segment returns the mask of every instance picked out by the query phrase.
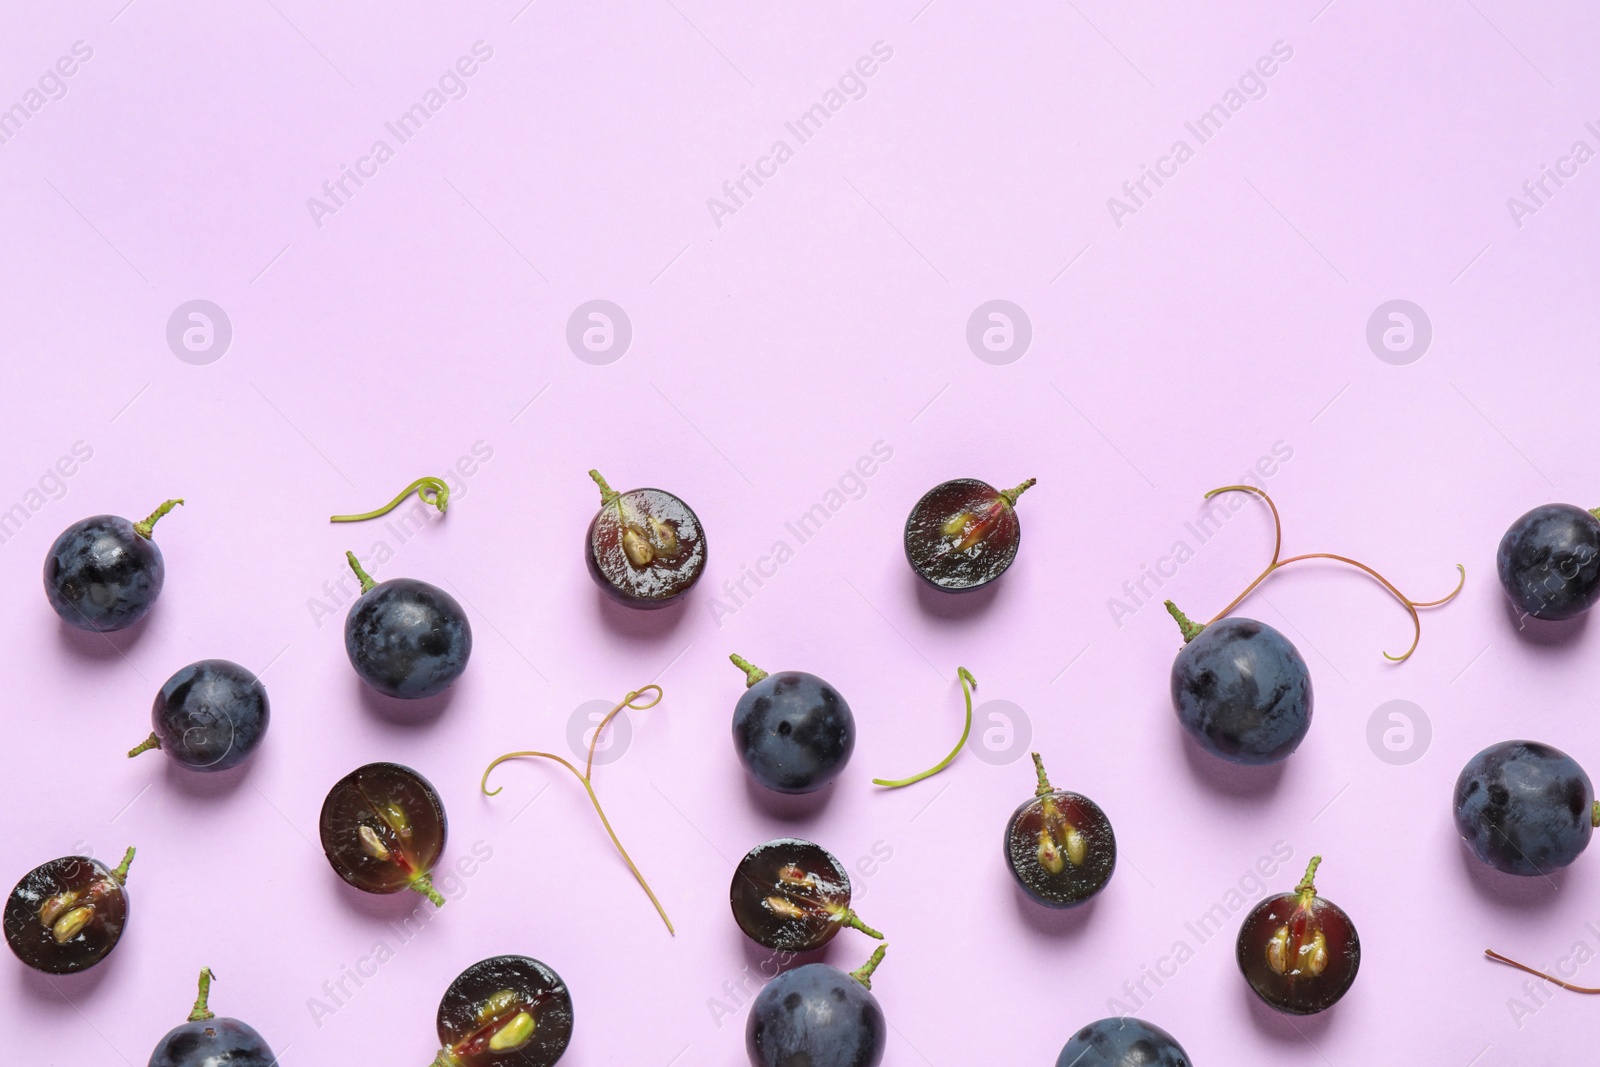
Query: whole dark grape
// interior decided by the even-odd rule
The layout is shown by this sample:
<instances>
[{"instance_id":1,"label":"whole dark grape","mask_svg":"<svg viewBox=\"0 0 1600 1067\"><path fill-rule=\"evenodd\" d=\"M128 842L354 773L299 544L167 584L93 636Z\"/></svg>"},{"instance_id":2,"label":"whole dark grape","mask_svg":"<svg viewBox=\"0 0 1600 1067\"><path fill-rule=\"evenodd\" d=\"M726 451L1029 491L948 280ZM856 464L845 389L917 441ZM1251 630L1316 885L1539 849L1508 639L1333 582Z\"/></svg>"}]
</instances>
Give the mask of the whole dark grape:
<instances>
[{"instance_id":1,"label":"whole dark grape","mask_svg":"<svg viewBox=\"0 0 1600 1067\"><path fill-rule=\"evenodd\" d=\"M1497 548L1497 574L1512 604L1523 613L1544 620L1564 620L1587 611L1600 596L1600 517L1573 505L1551 504L1534 508L1511 524Z\"/></svg>"},{"instance_id":2,"label":"whole dark grape","mask_svg":"<svg viewBox=\"0 0 1600 1067\"><path fill-rule=\"evenodd\" d=\"M75 522L57 537L46 557L43 575L47 599L61 620L78 629L97 633L121 630L142 619L154 604L164 585L164 560L151 535L155 522L183 500L169 500L142 522L134 523L120 516L100 515Z\"/></svg>"},{"instance_id":3,"label":"whole dark grape","mask_svg":"<svg viewBox=\"0 0 1600 1067\"><path fill-rule=\"evenodd\" d=\"M1101 1019L1082 1028L1065 1045L1056 1062L1056 1067L1191 1067L1191 1060L1171 1035L1159 1027L1131 1016Z\"/></svg>"},{"instance_id":4,"label":"whole dark grape","mask_svg":"<svg viewBox=\"0 0 1600 1067\"><path fill-rule=\"evenodd\" d=\"M884 956L884 948L879 946L866 966L851 974L822 963L807 964L781 974L768 983L752 1002L746 1024L746 1049L752 1067L876 1067L883 1059L886 1041L886 1020L880 1007L870 991L870 975Z\"/></svg>"},{"instance_id":5,"label":"whole dark grape","mask_svg":"<svg viewBox=\"0 0 1600 1067\"><path fill-rule=\"evenodd\" d=\"M1471 758L1458 776L1453 795L1455 821L1460 834L1473 854L1491 867L1509 874L1525 876L1545 874L1569 865L1587 847L1600 811L1596 809L1591 781L1577 762L1556 748L1533 741L1515 740L1492 745Z\"/></svg>"},{"instance_id":6,"label":"whole dark grape","mask_svg":"<svg viewBox=\"0 0 1600 1067\"><path fill-rule=\"evenodd\" d=\"M472 649L472 629L459 603L442 589L415 579L399 578L377 583L364 573L352 553L346 554L362 583L363 592L348 611L345 628L345 647L351 664L362 679L381 694L402 699L419 699L436 695L452 685L465 669Z\"/></svg>"},{"instance_id":7,"label":"whole dark grape","mask_svg":"<svg viewBox=\"0 0 1600 1067\"><path fill-rule=\"evenodd\" d=\"M150 738L128 753L132 757L156 747L188 769L203 772L223 771L244 762L262 742L270 720L270 707L264 687L251 671L229 660L213 659L192 663L173 674L157 693L152 710L153 731Z\"/></svg>"},{"instance_id":8,"label":"whole dark grape","mask_svg":"<svg viewBox=\"0 0 1600 1067\"><path fill-rule=\"evenodd\" d=\"M733 733L736 749L747 771L761 785L782 794L811 793L828 785L846 766L855 745L854 718L846 701L832 686L813 674L791 671L770 675L733 655L732 661L747 673L748 687L737 703L733 718Z\"/></svg>"},{"instance_id":9,"label":"whole dark grape","mask_svg":"<svg viewBox=\"0 0 1600 1067\"><path fill-rule=\"evenodd\" d=\"M147 1067L278 1067L278 1059L262 1037L254 1028L236 1019L215 1016L208 1007L209 990L214 976L208 967L200 973L198 998L187 1022L167 1032L152 1053Z\"/></svg>"},{"instance_id":10,"label":"whole dark grape","mask_svg":"<svg viewBox=\"0 0 1600 1067\"><path fill-rule=\"evenodd\" d=\"M1181 725L1206 750L1223 759L1237 764L1260 765L1282 761L1296 749L1309 730L1312 713L1312 684L1306 664L1291 642L1274 628L1249 618L1229 617L1210 624L1186 642L1173 661L1170 683L1172 701Z\"/></svg>"}]
</instances>

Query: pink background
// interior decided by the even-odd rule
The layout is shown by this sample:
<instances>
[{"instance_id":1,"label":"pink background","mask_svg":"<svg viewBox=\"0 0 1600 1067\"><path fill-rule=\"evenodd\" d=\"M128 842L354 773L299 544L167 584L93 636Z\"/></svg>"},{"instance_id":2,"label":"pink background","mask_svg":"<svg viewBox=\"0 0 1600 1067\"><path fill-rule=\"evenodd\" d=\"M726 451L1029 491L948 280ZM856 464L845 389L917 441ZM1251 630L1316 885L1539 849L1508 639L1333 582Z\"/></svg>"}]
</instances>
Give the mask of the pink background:
<instances>
[{"instance_id":1,"label":"pink background","mask_svg":"<svg viewBox=\"0 0 1600 1067\"><path fill-rule=\"evenodd\" d=\"M1591 624L1519 633L1492 573L1497 538L1517 514L1551 499L1596 505L1592 320L1599 163L1589 163L1519 225L1506 204L1600 119L1599 16L1575 3L1528 10L1497 0L1399 10L1355 0L1207 5L842 3L764 8L686 1L324 5L288 0L205 5L112 0L85 5L11 4L0 20L0 107L19 102L78 40L94 52L0 149L0 340L7 370L0 505L30 512L0 548L8 700L0 877L77 850L111 860L136 843L131 928L108 964L56 981L3 959L0 1023L16 1062L136 1064L187 1011L200 965L218 971L213 1006L255 1024L289 1064L428 1062L438 996L462 967L500 951L541 957L572 985L578 1024L565 1064L741 1065L744 1008L763 960L726 913L731 866L749 846L783 833L814 837L857 870L861 910L893 943L874 988L891 1022L888 1065L1050 1064L1066 1038L1147 974L1138 1013L1177 1034L1197 1064L1538 1064L1592 1054L1596 1005L1571 995L1528 999L1521 975L1482 960L1488 945L1543 964L1600 951L1600 856L1547 881L1491 879L1464 860L1450 821L1450 784L1470 753L1510 736L1544 739L1597 769ZM1235 480L1280 442L1293 453L1267 481L1286 515L1286 551L1336 550L1371 561L1416 598L1437 597L1468 566L1460 600L1427 616L1420 651L1401 667L1381 659L1410 639L1405 613L1355 573L1315 565L1277 577L1242 609L1290 635L1315 675L1316 723L1284 769L1232 788L1181 739L1166 692L1177 631L1156 602L1114 621L1108 602L1186 537L1205 489ZM1020 705L1058 785L1090 794L1109 812L1122 847L1118 875L1091 908L1062 919L1022 903L999 855L1003 821L1033 785L1024 749L997 766L966 752L938 778L886 794L868 782L931 765L960 730L959 664L979 679L978 700ZM449 859L492 852L419 936L402 945L392 927L422 901L364 897L338 882L314 842L322 795L346 771L376 758L412 764L439 786L453 822ZM1287 890L1312 852L1325 855L1319 886L1357 922L1366 951L1358 983L1333 1012L1292 1023L1255 1005L1232 961L1232 932L1201 945L1185 925L1236 890L1276 845L1294 857L1267 881ZM377 576L411 575L457 591L477 635L471 669L429 720L404 724L361 689L341 650L342 604L319 626L310 601L379 539L396 548ZM853 704L860 736L853 763L820 810L779 810L751 795L727 737L741 683L728 652L829 678ZM686 497L709 529L710 568L684 610L643 618L603 606L579 556L594 465L620 487L658 485ZM38 587L44 549L68 522L103 511L139 518L169 494L189 501L159 526L168 585L148 625L105 641L64 632ZM920 596L899 546L906 511L936 481L967 474L1007 486L1033 474L1019 560L995 591L959 605ZM273 727L247 770L204 780L122 752L146 734L153 691L179 665L216 655L265 672ZM509 748L563 748L573 710L654 680L667 692L595 782L619 831L679 927L670 938L604 836L577 783L549 764L502 767L493 801L475 792L485 762ZM1249 506L1158 590L1206 618L1257 572L1271 548L1265 512ZM1119 227L1105 204L1280 41L1293 51L1253 99ZM333 528L327 515L375 506L416 475L450 470L479 447L447 516L399 548L381 524ZM1435 336L1419 362L1390 366L1366 345L1368 315L1396 297L1425 308ZM634 340L616 363L590 366L567 349L567 317L595 297L625 308ZM190 366L167 348L167 317L195 297L226 309L234 340L220 361ZM1032 347L1005 367L979 361L964 339L971 310L999 297L1031 317ZM1406 766L1381 761L1366 740L1373 710L1398 698L1424 709L1432 746ZM880 40L894 53L806 145L784 130ZM384 130L480 40L493 55L405 145ZM880 440L893 454L806 544L785 531ZM305 202L381 137L395 154L319 228ZM719 227L705 202L782 137L794 155ZM783 538L794 556L736 602L721 591ZM62 482L42 477L81 440L93 454ZM826 959L854 967L870 943L847 933ZM362 966L372 974L335 1004L323 986Z\"/></svg>"}]
</instances>

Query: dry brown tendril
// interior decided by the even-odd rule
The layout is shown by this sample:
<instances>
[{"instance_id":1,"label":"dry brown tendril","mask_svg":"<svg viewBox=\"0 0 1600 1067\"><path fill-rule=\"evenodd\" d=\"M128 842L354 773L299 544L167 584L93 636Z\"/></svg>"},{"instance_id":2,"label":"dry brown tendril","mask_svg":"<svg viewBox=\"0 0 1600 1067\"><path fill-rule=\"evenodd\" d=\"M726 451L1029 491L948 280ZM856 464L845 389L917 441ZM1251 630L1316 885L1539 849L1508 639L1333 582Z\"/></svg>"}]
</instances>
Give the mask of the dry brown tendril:
<instances>
[{"instance_id":1,"label":"dry brown tendril","mask_svg":"<svg viewBox=\"0 0 1600 1067\"><path fill-rule=\"evenodd\" d=\"M1569 991L1585 994L1600 994L1600 988L1579 986L1568 982L1502 955L1493 950L1485 949L1485 955L1489 958L1538 977Z\"/></svg>"},{"instance_id":2,"label":"dry brown tendril","mask_svg":"<svg viewBox=\"0 0 1600 1067\"><path fill-rule=\"evenodd\" d=\"M1397 656L1384 652L1385 658L1395 662L1403 662L1414 652L1420 642L1421 624L1417 609L1440 606L1452 600L1462 589L1465 579L1465 567L1457 563L1460 578L1455 588L1442 598L1430 601L1416 601L1406 596L1391 582L1370 566L1345 556L1325 552L1305 553L1281 559L1282 533L1281 518L1274 502L1265 491L1253 486L1240 484L1221 487L1207 492L1205 500L1225 492L1236 491L1252 493L1263 499L1271 511L1275 528L1275 540L1272 558L1268 565L1240 594L1205 625L1211 625L1226 616L1275 571L1291 563L1314 559L1327 559L1353 566L1373 578L1401 604L1410 616L1414 627L1414 638L1405 652Z\"/></svg>"},{"instance_id":3,"label":"dry brown tendril","mask_svg":"<svg viewBox=\"0 0 1600 1067\"><path fill-rule=\"evenodd\" d=\"M512 759L528 757L553 760L569 770L583 785L600 819L617 850L648 896L671 933L675 934L675 930L662 905L616 835L595 793L591 781L595 749L600 735L612 719L625 708L636 710L646 710L655 706L663 696L661 686L652 683L629 693L603 718L591 737L585 769L580 773L574 765L562 756L548 752L528 750L507 753L494 759L484 771L479 787L486 796L493 796L501 792L500 788L491 791L487 787L488 776L499 764ZM655 695L648 703L634 703L652 689Z\"/></svg>"}]
</instances>

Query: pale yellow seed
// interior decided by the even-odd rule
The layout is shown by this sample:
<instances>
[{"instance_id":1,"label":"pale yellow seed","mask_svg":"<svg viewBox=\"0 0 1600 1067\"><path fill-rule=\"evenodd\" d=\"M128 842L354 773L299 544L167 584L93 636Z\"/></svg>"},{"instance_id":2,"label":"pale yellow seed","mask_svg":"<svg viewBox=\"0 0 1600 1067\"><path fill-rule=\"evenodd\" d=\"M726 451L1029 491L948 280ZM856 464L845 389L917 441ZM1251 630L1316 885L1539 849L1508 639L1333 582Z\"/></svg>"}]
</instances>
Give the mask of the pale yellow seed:
<instances>
[{"instance_id":1,"label":"pale yellow seed","mask_svg":"<svg viewBox=\"0 0 1600 1067\"><path fill-rule=\"evenodd\" d=\"M489 996L480 1007L478 1013L478 1019L480 1024L507 1011L519 1001L518 993L508 989L502 989Z\"/></svg>"},{"instance_id":2,"label":"pale yellow seed","mask_svg":"<svg viewBox=\"0 0 1600 1067\"><path fill-rule=\"evenodd\" d=\"M1087 842L1083 835L1075 828L1069 828L1066 837L1066 847L1068 860L1075 866L1081 866L1085 861L1087 853Z\"/></svg>"},{"instance_id":3,"label":"pale yellow seed","mask_svg":"<svg viewBox=\"0 0 1600 1067\"><path fill-rule=\"evenodd\" d=\"M370 825L362 824L358 832L363 851L372 858L381 862L389 860L391 854L375 830Z\"/></svg>"},{"instance_id":4,"label":"pale yellow seed","mask_svg":"<svg viewBox=\"0 0 1600 1067\"><path fill-rule=\"evenodd\" d=\"M535 1029L535 1020L529 1012L523 1011L514 1017L490 1037L489 1045L490 1051L501 1052L520 1048L531 1040Z\"/></svg>"},{"instance_id":5,"label":"pale yellow seed","mask_svg":"<svg viewBox=\"0 0 1600 1067\"><path fill-rule=\"evenodd\" d=\"M81 898L82 894L81 890L68 890L48 898L40 910L39 915L40 920L47 926L53 926L60 917Z\"/></svg>"},{"instance_id":6,"label":"pale yellow seed","mask_svg":"<svg viewBox=\"0 0 1600 1067\"><path fill-rule=\"evenodd\" d=\"M381 816L386 824L397 833L403 834L409 832L410 826L408 818L403 808L397 803L391 800L385 803L381 811Z\"/></svg>"},{"instance_id":7,"label":"pale yellow seed","mask_svg":"<svg viewBox=\"0 0 1600 1067\"><path fill-rule=\"evenodd\" d=\"M53 925L52 932L56 944L65 944L78 934L88 923L95 913L94 905L84 905L71 909Z\"/></svg>"},{"instance_id":8,"label":"pale yellow seed","mask_svg":"<svg viewBox=\"0 0 1600 1067\"><path fill-rule=\"evenodd\" d=\"M636 567L646 567L655 559L655 551L643 531L636 526L631 525L626 527L622 535L622 547L629 562Z\"/></svg>"},{"instance_id":9,"label":"pale yellow seed","mask_svg":"<svg viewBox=\"0 0 1600 1067\"><path fill-rule=\"evenodd\" d=\"M1328 957L1325 935L1319 929L1310 945L1303 945L1300 951L1302 958L1302 968L1304 972L1314 977L1323 973L1328 963Z\"/></svg>"},{"instance_id":10,"label":"pale yellow seed","mask_svg":"<svg viewBox=\"0 0 1600 1067\"><path fill-rule=\"evenodd\" d=\"M787 899L777 896L768 896L764 902L767 908L782 917L789 919L798 919L805 917L805 912Z\"/></svg>"},{"instance_id":11,"label":"pale yellow seed","mask_svg":"<svg viewBox=\"0 0 1600 1067\"><path fill-rule=\"evenodd\" d=\"M658 548L658 555L665 558L671 558L677 556L679 549L679 542L675 529L670 525L650 515L649 520Z\"/></svg>"},{"instance_id":12,"label":"pale yellow seed","mask_svg":"<svg viewBox=\"0 0 1600 1067\"><path fill-rule=\"evenodd\" d=\"M944 522L942 529L943 536L954 538L961 534L973 517L970 512L962 512Z\"/></svg>"},{"instance_id":13,"label":"pale yellow seed","mask_svg":"<svg viewBox=\"0 0 1600 1067\"><path fill-rule=\"evenodd\" d=\"M1289 968L1288 959L1288 950L1289 932L1287 926L1280 926L1267 944L1266 953L1269 966L1274 973L1281 975L1287 973Z\"/></svg>"}]
</instances>

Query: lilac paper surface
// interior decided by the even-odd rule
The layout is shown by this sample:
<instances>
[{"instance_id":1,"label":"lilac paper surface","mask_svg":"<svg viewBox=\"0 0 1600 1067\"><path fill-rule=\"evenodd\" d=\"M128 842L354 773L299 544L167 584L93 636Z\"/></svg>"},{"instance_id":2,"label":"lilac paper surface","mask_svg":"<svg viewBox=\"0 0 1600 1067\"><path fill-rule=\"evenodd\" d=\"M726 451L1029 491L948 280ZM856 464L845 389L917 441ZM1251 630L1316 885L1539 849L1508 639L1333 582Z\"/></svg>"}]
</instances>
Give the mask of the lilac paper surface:
<instances>
[{"instance_id":1,"label":"lilac paper surface","mask_svg":"<svg viewBox=\"0 0 1600 1067\"><path fill-rule=\"evenodd\" d=\"M210 5L13 5L0 19L0 318L6 385L0 431L6 818L0 876L76 851L112 860L136 843L130 928L110 962L76 979L47 979L0 959L0 1026L18 1063L137 1063L187 1013L198 968L215 968L214 1008L256 1025L288 1064L428 1062L438 996L464 966L502 951L542 958L572 986L578 1029L563 1065L742 1065L744 1010L769 962L730 921L726 886L743 851L776 835L811 836L853 869L860 911L892 944L873 986L891 1024L887 1065L1049 1064L1077 1026L1128 1009L1172 1031L1199 1065L1574 1062L1594 1048L1594 1005L1482 959L1489 946L1600 985L1600 856L1515 885L1476 870L1455 840L1448 796L1461 763L1486 744L1520 735L1553 743L1595 769L1593 624L1519 632L1492 573L1496 542L1514 517L1544 501L1600 504L1593 439L1598 17L1586 6L1294 4L838 4L772 10L701 2L323 6L296 0ZM1383 660L1412 636L1403 610L1355 571L1312 563L1276 576L1242 607L1297 643L1314 673L1316 720L1296 756L1240 789L1181 738L1166 690L1177 634L1159 599L1209 618L1261 569L1273 543L1266 509L1239 497L1207 524L1201 493L1255 471L1284 511L1286 552L1336 551L1370 562L1419 600L1469 579L1403 666ZM441 913L347 889L320 854L316 819L326 788L361 762L414 765L440 788L452 822L448 862L478 856ZM342 652L346 547L457 594L477 636L471 668L431 718L403 723L359 685ZM737 651L764 667L818 672L848 697L860 728L854 761L820 809L777 809L751 791L728 743ZM1290 1022L1254 1003L1230 947L1244 907L1295 882L1313 852L1325 856L1318 885L1356 921L1366 953L1354 989L1326 1016ZM598 502L588 468L683 495L708 528L710 567L684 609L638 617L605 604L582 567L581 535ZM158 526L167 586L147 625L105 641L64 631L39 590L44 550L70 521L104 512L139 518L169 495L188 501ZM1109 813L1122 848L1116 877L1095 904L1063 919L1022 902L1001 860L1001 827L1034 786L1028 748ZM153 692L180 665L225 656L263 673L274 711L267 741L245 771L208 781L123 752L146 734ZM957 475L1010 486L1031 475L1018 561L993 591L957 603L922 593L902 557L901 524L922 491ZM594 781L618 832L678 927L670 938L569 775L550 763L504 765L493 800L476 791L485 763L512 748L569 750L594 713L654 679L665 699L622 720ZM329 525L327 515L375 507L420 473L450 474L450 514L415 527ZM939 777L888 793L869 783L932 765L960 732L959 665L979 679L973 746ZM824 958L854 968L871 942L847 932Z\"/></svg>"}]
</instances>

